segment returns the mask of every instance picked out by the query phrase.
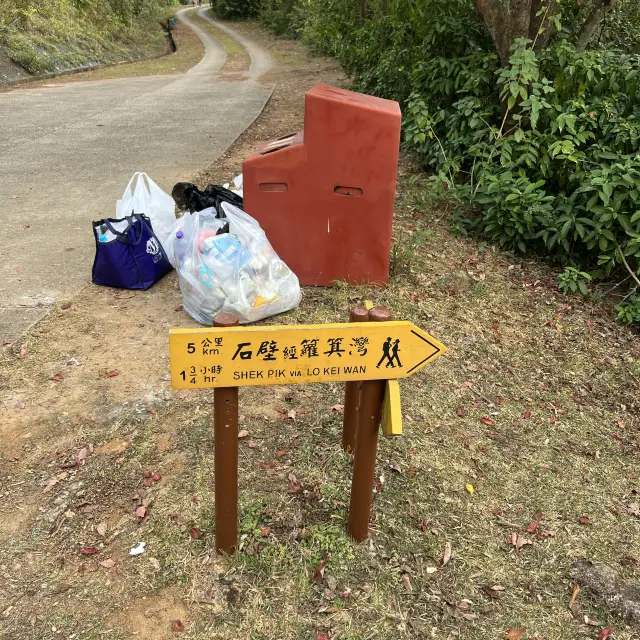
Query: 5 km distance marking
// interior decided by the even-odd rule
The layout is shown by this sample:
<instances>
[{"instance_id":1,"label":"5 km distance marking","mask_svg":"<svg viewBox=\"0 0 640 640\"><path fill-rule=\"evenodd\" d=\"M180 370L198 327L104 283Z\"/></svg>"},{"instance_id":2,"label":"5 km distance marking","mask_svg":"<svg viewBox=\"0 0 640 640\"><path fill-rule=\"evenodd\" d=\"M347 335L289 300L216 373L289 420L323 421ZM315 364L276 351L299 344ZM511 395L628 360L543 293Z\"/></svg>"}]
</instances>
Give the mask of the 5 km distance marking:
<instances>
[{"instance_id":1,"label":"5 km distance marking","mask_svg":"<svg viewBox=\"0 0 640 640\"><path fill-rule=\"evenodd\" d=\"M413 374L446 352L446 348L434 338L411 323L403 320L380 323L350 323L311 325L185 329L171 329L170 334L170 360L172 387L177 388L208 388L382 379L399 379Z\"/></svg>"}]
</instances>

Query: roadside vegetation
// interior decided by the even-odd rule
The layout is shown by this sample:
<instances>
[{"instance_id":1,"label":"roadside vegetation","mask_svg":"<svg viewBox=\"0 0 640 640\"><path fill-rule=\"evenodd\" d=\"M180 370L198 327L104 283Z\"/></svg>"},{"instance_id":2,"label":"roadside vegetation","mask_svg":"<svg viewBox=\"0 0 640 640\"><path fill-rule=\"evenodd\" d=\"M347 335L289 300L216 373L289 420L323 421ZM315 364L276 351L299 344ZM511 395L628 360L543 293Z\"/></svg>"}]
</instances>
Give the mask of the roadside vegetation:
<instances>
[{"instance_id":1,"label":"roadside vegetation","mask_svg":"<svg viewBox=\"0 0 640 640\"><path fill-rule=\"evenodd\" d=\"M403 108L406 145L417 153L424 168L432 176L433 188L458 202L449 219L455 232L484 236L507 250L525 254L535 252L568 269L561 277L561 285L576 272L586 273L574 290L587 295L603 281L621 282L613 300L619 321L630 324L640 323L640 79L640 8L633 0L429 0L349 0L339 3L328 0L266 0L252 11L277 33L300 37L315 50L338 58L356 89L398 100ZM225 0L226 14L237 18L240 4Z\"/></svg>"},{"instance_id":2,"label":"roadside vegetation","mask_svg":"<svg viewBox=\"0 0 640 640\"><path fill-rule=\"evenodd\" d=\"M32 0L0 0L0 55L12 61L31 74L37 74L102 63L137 59L150 55L162 53L167 50L167 40L163 27L169 14L167 8L174 4L174 0L106 0L100 3L93 0L49 0L45 3Z\"/></svg>"}]
</instances>

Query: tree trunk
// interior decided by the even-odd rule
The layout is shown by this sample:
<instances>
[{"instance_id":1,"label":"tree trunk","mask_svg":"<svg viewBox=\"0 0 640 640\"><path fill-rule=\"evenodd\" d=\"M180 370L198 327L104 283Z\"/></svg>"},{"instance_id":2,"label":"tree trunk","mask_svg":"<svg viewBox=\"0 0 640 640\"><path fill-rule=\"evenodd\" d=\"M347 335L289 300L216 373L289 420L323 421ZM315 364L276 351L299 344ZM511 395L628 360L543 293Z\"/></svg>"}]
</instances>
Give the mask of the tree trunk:
<instances>
[{"instance_id":1,"label":"tree trunk","mask_svg":"<svg viewBox=\"0 0 640 640\"><path fill-rule=\"evenodd\" d=\"M604 19L606 14L614 8L615 0L596 0L595 4L585 20L578 36L576 47L579 51L584 51L592 39L601 23Z\"/></svg>"},{"instance_id":2,"label":"tree trunk","mask_svg":"<svg viewBox=\"0 0 640 640\"><path fill-rule=\"evenodd\" d=\"M519 38L529 39L533 42L536 50L543 49L548 43L554 29L552 20L558 8L559 0L507 0L503 2L499 0L473 0L474 7L487 26L494 42L498 54L502 64L506 66L511 54L511 48L515 40Z\"/></svg>"}]
</instances>

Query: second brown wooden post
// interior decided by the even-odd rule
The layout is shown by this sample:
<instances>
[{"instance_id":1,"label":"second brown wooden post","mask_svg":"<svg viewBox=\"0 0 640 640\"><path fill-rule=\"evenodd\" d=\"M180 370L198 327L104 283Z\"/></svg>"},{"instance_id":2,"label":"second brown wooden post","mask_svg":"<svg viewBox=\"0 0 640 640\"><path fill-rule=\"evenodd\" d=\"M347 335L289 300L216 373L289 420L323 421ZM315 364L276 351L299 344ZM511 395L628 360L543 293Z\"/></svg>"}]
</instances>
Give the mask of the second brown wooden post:
<instances>
[{"instance_id":1,"label":"second brown wooden post","mask_svg":"<svg viewBox=\"0 0 640 640\"><path fill-rule=\"evenodd\" d=\"M360 402L360 414L354 460L348 526L349 533L358 543L368 538L370 512L372 504L380 418L386 384L385 380L371 380L362 383ZM380 322L391 320L391 312L385 307L375 307L369 311L369 321Z\"/></svg>"},{"instance_id":2,"label":"second brown wooden post","mask_svg":"<svg viewBox=\"0 0 640 640\"><path fill-rule=\"evenodd\" d=\"M238 387L221 387L214 389L214 432L215 522L216 552L220 554L232 554L236 551L238 539ZM214 327L230 327L239 325L238 317L229 313L219 313L213 317Z\"/></svg>"},{"instance_id":3,"label":"second brown wooden post","mask_svg":"<svg viewBox=\"0 0 640 640\"><path fill-rule=\"evenodd\" d=\"M345 452L351 452L355 451L358 424L360 413L360 405L361 393L363 381L350 381L345 383L344 411L343 424L343 448ZM362 306L350 308L349 322L367 322L369 319L369 313L367 309Z\"/></svg>"}]
</instances>

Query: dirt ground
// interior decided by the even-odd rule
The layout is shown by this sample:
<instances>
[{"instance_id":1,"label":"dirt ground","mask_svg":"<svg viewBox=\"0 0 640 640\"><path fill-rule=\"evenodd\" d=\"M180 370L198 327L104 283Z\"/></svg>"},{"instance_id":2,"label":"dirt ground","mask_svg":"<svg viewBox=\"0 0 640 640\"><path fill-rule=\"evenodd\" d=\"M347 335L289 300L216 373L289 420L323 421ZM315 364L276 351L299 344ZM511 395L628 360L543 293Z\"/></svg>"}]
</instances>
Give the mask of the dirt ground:
<instances>
[{"instance_id":1,"label":"dirt ground","mask_svg":"<svg viewBox=\"0 0 640 640\"><path fill-rule=\"evenodd\" d=\"M616 325L595 300L560 295L555 271L537 261L517 259L479 241L451 236L446 219L451 204L438 197L409 157L402 158L394 230L394 271L389 287L305 288L301 307L268 323L345 321L349 306L367 299L388 306L397 318L414 321L448 346L448 354L426 370L401 382L405 436L380 442L370 540L357 546L345 532L350 480L350 457L341 451L343 387L336 385L243 388L240 393L240 498L241 551L232 558L217 558L214 549L212 391L171 391L169 379L168 329L197 326L183 311L175 273L146 292L119 291L90 285L38 324L20 343L4 346L0 360L0 639L11 640L163 638L276 639L514 638L556 640L595 639L603 628L612 627L615 640L637 639L638 634L583 591L569 610L572 588L567 567L580 555L614 565L629 581L640 578L639 478L640 350L638 336ZM215 165L194 178L200 183L228 181L240 171L242 159L269 140L302 128L304 92L319 81L338 84L344 81L334 61L309 56L299 44L273 38L251 24L233 25L274 52L274 95L260 118ZM133 557L129 551L144 541L145 552ZM311 579L318 565L326 560L324 574Z\"/></svg>"}]
</instances>

